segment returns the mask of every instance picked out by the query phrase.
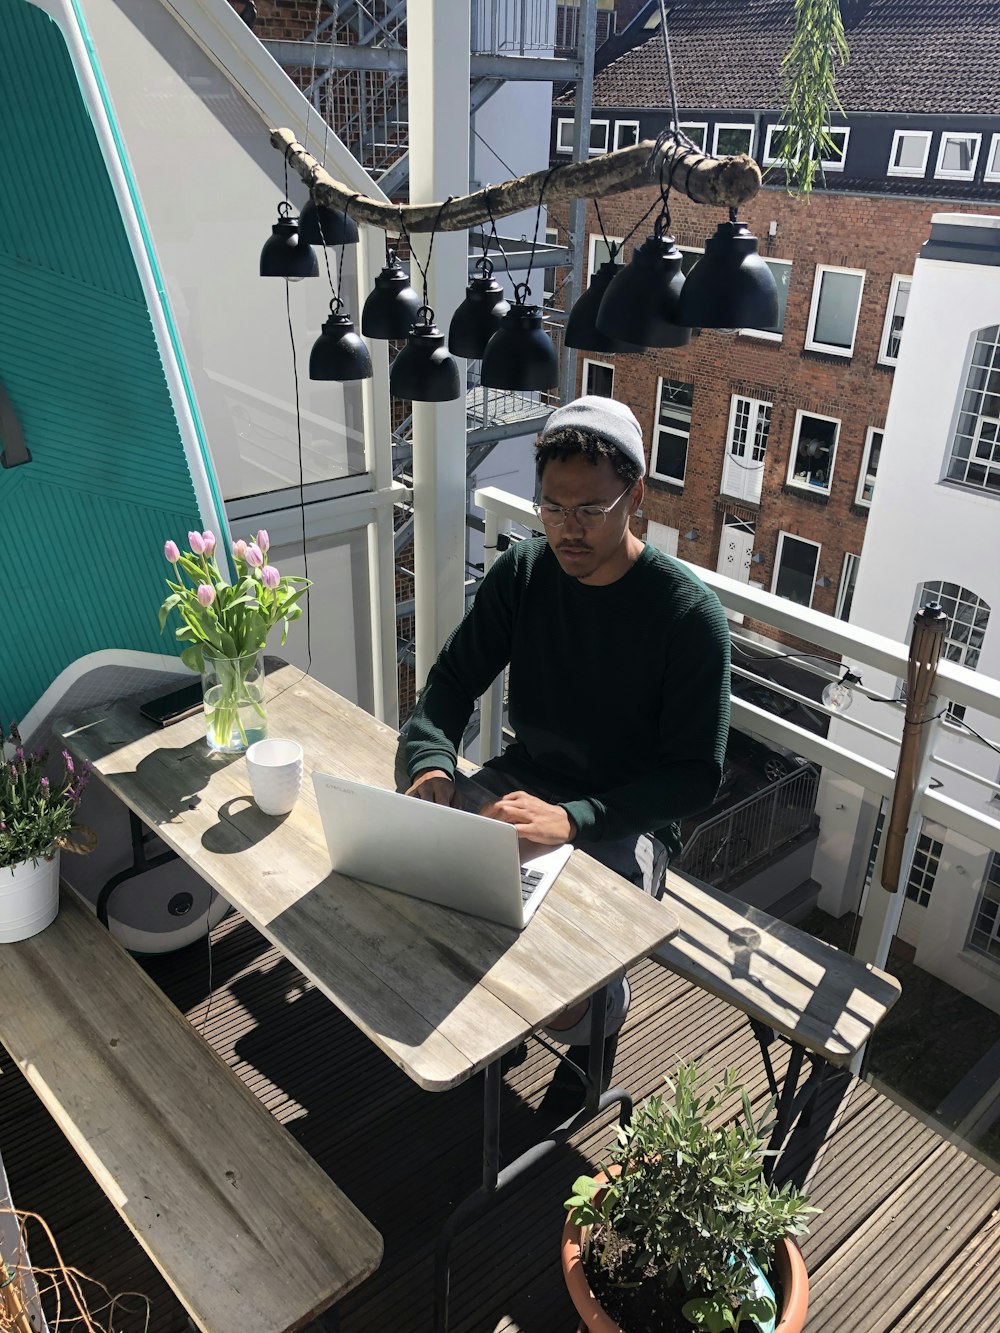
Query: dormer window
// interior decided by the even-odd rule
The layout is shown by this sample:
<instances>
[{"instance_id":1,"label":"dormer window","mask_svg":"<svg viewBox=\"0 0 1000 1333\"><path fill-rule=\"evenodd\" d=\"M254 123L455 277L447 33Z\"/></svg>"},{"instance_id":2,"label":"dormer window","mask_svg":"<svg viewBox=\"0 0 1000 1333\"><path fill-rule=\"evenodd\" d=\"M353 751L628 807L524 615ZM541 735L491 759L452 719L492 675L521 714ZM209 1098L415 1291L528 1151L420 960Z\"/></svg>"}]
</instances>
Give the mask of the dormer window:
<instances>
[{"instance_id":1,"label":"dormer window","mask_svg":"<svg viewBox=\"0 0 1000 1333\"><path fill-rule=\"evenodd\" d=\"M932 136L931 131L917 130L896 130L893 139L887 174L893 176L923 177L926 170Z\"/></svg>"},{"instance_id":2,"label":"dormer window","mask_svg":"<svg viewBox=\"0 0 1000 1333\"><path fill-rule=\"evenodd\" d=\"M942 133L935 174L939 178L970 180L974 178L981 142L981 135L972 133Z\"/></svg>"}]
</instances>

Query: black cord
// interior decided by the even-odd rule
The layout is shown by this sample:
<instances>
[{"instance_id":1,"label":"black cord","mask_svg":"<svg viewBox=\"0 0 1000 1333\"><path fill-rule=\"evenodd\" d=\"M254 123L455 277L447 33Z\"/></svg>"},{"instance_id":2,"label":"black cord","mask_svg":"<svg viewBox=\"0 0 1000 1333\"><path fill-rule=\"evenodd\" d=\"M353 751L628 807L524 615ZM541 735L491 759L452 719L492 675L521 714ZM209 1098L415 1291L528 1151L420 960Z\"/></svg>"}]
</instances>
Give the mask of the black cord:
<instances>
[{"instance_id":1,"label":"black cord","mask_svg":"<svg viewBox=\"0 0 1000 1333\"><path fill-rule=\"evenodd\" d=\"M534 262L536 250L541 211L543 203L545 190L553 174L559 170L563 164L557 163L549 169L542 181L536 212L533 237L526 276L524 283L518 285L526 288L526 295L530 296L530 278Z\"/></svg>"},{"instance_id":2,"label":"black cord","mask_svg":"<svg viewBox=\"0 0 1000 1333\"><path fill-rule=\"evenodd\" d=\"M399 220L402 237L406 240L410 255L422 277L423 291L423 306L430 311L428 300L428 274L431 262L434 241L444 209L453 201L454 196L449 195L440 205L431 230L426 267L422 266L418 257L413 249L411 239L405 225L402 208L399 209Z\"/></svg>"},{"instance_id":3,"label":"black cord","mask_svg":"<svg viewBox=\"0 0 1000 1333\"><path fill-rule=\"evenodd\" d=\"M945 720L958 727L970 733L978 740L989 748L1000 754L1000 746L983 736L963 720L955 717L950 714L950 707L944 711Z\"/></svg>"}]
</instances>

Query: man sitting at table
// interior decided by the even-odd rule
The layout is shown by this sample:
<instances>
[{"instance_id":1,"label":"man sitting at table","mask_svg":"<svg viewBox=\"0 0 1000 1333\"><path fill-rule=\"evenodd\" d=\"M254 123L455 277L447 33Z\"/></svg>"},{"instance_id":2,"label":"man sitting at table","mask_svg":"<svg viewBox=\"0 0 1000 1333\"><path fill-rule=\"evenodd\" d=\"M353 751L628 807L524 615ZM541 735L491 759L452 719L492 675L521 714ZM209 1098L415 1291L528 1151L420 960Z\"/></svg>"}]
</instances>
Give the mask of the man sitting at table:
<instances>
[{"instance_id":1,"label":"man sitting at table","mask_svg":"<svg viewBox=\"0 0 1000 1333\"><path fill-rule=\"evenodd\" d=\"M628 407L605 397L585 396L554 411L535 443L540 516L546 535L510 544L483 579L468 614L446 642L405 727L401 747L412 796L444 804L465 805L463 779L456 781L456 752L478 698L508 665L509 721L516 739L477 773L474 781L497 798L482 811L514 825L520 837L548 845L569 841L650 893L661 893L667 856L681 848L677 820L709 806L720 784L729 716L729 631L718 597L680 563L643 542L629 527L644 498L645 453L640 425ZM571 1046L569 1058L586 1069L589 1000L554 1021L548 1035ZM609 989L608 1035L603 1084L608 1086L619 1030L628 1007L628 983ZM545 1101L550 1107L571 1109L583 1099L580 1079L560 1062Z\"/></svg>"}]
</instances>

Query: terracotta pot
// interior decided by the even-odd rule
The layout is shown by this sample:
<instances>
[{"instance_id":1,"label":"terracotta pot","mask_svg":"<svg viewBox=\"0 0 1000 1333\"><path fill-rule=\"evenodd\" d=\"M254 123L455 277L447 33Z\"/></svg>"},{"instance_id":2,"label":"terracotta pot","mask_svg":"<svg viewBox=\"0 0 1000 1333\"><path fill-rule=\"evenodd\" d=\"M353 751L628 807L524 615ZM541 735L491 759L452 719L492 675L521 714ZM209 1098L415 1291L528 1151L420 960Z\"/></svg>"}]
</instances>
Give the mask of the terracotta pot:
<instances>
[{"instance_id":1,"label":"terracotta pot","mask_svg":"<svg viewBox=\"0 0 1000 1333\"><path fill-rule=\"evenodd\" d=\"M583 1228L573 1224L568 1216L563 1231L561 1247L562 1266L568 1292L580 1317L578 1333L622 1333L620 1325L608 1315L590 1289L582 1259ZM800 1333L805 1323L808 1306L808 1277L800 1251L794 1241L786 1237L776 1250L774 1266L783 1291L783 1305L776 1323L775 1333ZM607 1181L603 1172L594 1177L599 1181Z\"/></svg>"}]
</instances>

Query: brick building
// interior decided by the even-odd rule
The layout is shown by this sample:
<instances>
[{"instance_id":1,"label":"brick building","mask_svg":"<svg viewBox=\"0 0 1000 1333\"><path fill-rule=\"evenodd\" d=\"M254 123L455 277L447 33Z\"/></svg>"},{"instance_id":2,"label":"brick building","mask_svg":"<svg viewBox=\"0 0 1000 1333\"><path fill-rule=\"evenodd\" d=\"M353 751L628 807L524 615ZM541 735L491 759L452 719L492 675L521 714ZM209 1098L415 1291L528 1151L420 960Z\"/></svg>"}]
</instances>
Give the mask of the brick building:
<instances>
[{"instance_id":1,"label":"brick building","mask_svg":"<svg viewBox=\"0 0 1000 1333\"><path fill-rule=\"evenodd\" d=\"M756 235L778 284L782 317L774 330L697 331L687 347L613 356L580 352L580 391L608 392L633 407L652 446L645 512L647 539L694 562L755 583L824 612L848 617L873 487L915 255L930 231L930 217L955 203L979 213L1000 213L1000 6L980 0L929 5L912 0L876 0L843 6L852 58L837 80L845 112L830 125L836 148L812 197L794 198L771 167L760 195L739 213ZM670 33L683 127L707 152L750 152L767 171L780 129L779 64L791 41L792 0L680 0L671 8ZM591 133L592 153L655 137L666 121L664 60L655 2L640 12L630 29L633 46L595 75ZM599 207L604 231L612 242L628 238L620 262L651 232L656 210L639 222L658 194L652 189L607 198ZM722 217L671 194L672 229L690 267ZM573 105L558 100L553 111L552 160L558 162L570 141ZM588 275L608 257L594 205L587 218Z\"/></svg>"}]
</instances>

